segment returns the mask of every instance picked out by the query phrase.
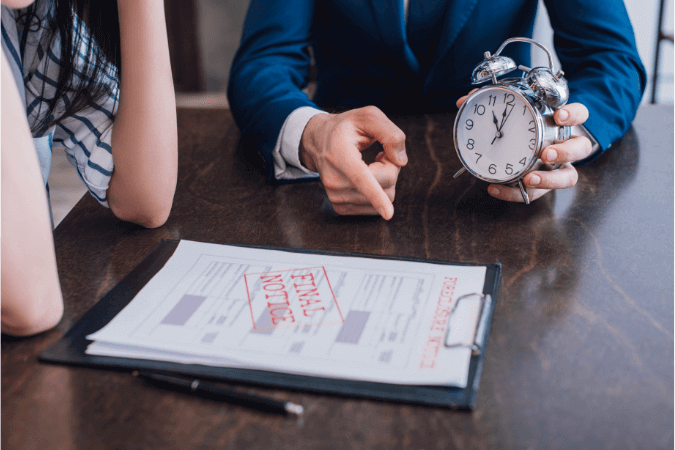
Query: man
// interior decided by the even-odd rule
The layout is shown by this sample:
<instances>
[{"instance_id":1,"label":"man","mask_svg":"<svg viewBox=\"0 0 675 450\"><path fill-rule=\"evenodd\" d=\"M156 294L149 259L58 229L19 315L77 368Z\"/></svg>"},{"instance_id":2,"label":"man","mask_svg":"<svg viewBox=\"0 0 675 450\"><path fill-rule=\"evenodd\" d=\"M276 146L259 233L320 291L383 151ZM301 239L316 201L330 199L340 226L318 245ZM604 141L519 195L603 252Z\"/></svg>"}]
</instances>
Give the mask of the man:
<instances>
[{"instance_id":1,"label":"man","mask_svg":"<svg viewBox=\"0 0 675 450\"><path fill-rule=\"evenodd\" d=\"M267 162L270 181L284 182L320 176L335 211L341 214L379 214L387 220L392 217L395 185L400 168L407 163L404 133L389 120L384 112L408 113L450 111L461 104L470 88L470 75L485 51L493 52L509 37L531 37L538 0L252 0L244 27L242 42L232 67L228 92L232 112L246 142L256 148ZM636 112L647 79L636 49L632 29L622 0L572 0L564 2L549 0L546 4L555 34L554 43L570 86L570 103L554 115L558 125L585 125L584 135L544 149L541 156L547 162L564 164L560 170L531 172L523 179L532 200L553 189L572 187L577 182L577 172L569 162L594 160L627 130ZM312 102L302 90L309 78L311 44L318 70L316 97ZM523 201L516 187L489 186L489 194L507 201ZM520 64L528 66L530 46L512 43L505 52ZM375 141L381 142L384 150L371 165L364 164L359 153ZM320 108L353 109L341 114L322 114Z\"/></svg>"}]
</instances>

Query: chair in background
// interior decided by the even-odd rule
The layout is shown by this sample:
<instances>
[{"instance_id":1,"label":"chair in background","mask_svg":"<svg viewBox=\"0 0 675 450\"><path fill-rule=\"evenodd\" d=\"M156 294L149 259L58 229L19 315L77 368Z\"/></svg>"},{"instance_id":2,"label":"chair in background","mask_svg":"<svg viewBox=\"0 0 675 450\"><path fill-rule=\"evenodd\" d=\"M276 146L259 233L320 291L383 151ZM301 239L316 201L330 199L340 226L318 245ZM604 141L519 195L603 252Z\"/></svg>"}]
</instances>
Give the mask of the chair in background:
<instances>
[{"instance_id":1,"label":"chair in background","mask_svg":"<svg viewBox=\"0 0 675 450\"><path fill-rule=\"evenodd\" d=\"M652 91L651 102L652 104L656 103L656 99L658 84L658 74L661 43L664 40L669 41L673 43L674 38L672 33L668 34L664 32L663 28L665 5L665 0L660 0L660 7L658 21L657 34L654 65L652 83Z\"/></svg>"},{"instance_id":2,"label":"chair in background","mask_svg":"<svg viewBox=\"0 0 675 450\"><path fill-rule=\"evenodd\" d=\"M204 77L199 40L199 33L197 15L197 5L195 0L165 0L165 10L172 70L175 89L178 92L202 91L204 87Z\"/></svg>"}]
</instances>

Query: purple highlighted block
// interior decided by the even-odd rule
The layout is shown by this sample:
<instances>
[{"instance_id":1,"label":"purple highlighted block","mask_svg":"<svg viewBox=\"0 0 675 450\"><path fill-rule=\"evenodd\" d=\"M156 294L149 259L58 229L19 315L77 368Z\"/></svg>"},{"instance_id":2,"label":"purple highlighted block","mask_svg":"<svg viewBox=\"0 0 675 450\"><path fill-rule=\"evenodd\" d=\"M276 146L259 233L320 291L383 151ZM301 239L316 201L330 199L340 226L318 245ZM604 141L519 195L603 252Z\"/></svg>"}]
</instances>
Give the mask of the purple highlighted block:
<instances>
[{"instance_id":1,"label":"purple highlighted block","mask_svg":"<svg viewBox=\"0 0 675 450\"><path fill-rule=\"evenodd\" d=\"M271 315L267 307L256 321L255 325L255 329L250 332L259 334L268 335L272 334L274 330L274 326L271 321Z\"/></svg>"},{"instance_id":2,"label":"purple highlighted block","mask_svg":"<svg viewBox=\"0 0 675 450\"><path fill-rule=\"evenodd\" d=\"M359 340L370 314L368 311L356 311L352 310L348 314L335 342L340 343L357 344Z\"/></svg>"},{"instance_id":3,"label":"purple highlighted block","mask_svg":"<svg viewBox=\"0 0 675 450\"><path fill-rule=\"evenodd\" d=\"M206 299L206 296L198 296L185 294L181 299L165 317L161 322L161 324L173 325L177 325L181 326L185 324Z\"/></svg>"}]
</instances>

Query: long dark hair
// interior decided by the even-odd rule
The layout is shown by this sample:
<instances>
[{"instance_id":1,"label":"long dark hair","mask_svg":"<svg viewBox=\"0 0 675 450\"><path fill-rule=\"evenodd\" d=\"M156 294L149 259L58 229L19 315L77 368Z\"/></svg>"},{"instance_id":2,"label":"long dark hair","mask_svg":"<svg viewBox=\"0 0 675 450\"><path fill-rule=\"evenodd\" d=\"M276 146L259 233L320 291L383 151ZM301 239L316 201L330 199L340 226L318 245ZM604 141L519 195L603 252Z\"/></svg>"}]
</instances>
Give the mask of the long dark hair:
<instances>
[{"instance_id":1,"label":"long dark hair","mask_svg":"<svg viewBox=\"0 0 675 450\"><path fill-rule=\"evenodd\" d=\"M46 37L41 41L44 45L43 51L51 48L56 39L60 39L61 47L60 68L54 96L45 99L44 85L41 93L30 92L39 100L47 105L47 111L43 114L39 109L37 113L38 120L33 124L32 131L39 134L44 132L59 121L71 116L111 94L118 88L121 62L119 21L116 0L37 0L36 3L47 2L52 19L45 23L36 14L38 5L34 4L29 7L19 17L18 22L31 31L36 31L38 27L45 27ZM58 117L55 116L57 104L64 95L69 95L64 111L58 111ZM78 60L81 50L86 56L85 60ZM45 56L47 65L56 63Z\"/></svg>"}]
</instances>

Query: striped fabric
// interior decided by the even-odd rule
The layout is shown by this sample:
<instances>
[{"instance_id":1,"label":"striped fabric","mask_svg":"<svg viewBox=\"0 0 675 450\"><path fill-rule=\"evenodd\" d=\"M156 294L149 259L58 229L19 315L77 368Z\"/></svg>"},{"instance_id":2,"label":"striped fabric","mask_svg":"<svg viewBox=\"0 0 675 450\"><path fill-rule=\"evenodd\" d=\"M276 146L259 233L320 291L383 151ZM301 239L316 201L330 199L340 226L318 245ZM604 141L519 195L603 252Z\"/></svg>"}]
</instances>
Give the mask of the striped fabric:
<instances>
[{"instance_id":1,"label":"striped fabric","mask_svg":"<svg viewBox=\"0 0 675 450\"><path fill-rule=\"evenodd\" d=\"M116 70L112 66L105 82L110 85L108 96L74 115L63 120L45 132L32 136L37 140L51 135L52 148L45 151L39 145L37 150L46 184L51 160L51 151L58 148L64 148L68 159L74 166L91 194L104 206L108 206L106 195L113 169L113 162L110 143L114 116L119 94ZM60 44L57 38L50 48L45 48L43 41L46 37L44 25L50 21L52 16L50 1L38 2L37 15L43 22L42 27L25 27L17 23L17 18L21 12L2 6L2 46L14 76L20 94L25 100L28 123L32 127L47 111L47 105L34 95L41 96L44 88L44 98L50 98L54 96L60 68ZM82 75L77 69L82 67L89 56L85 54L87 36L83 36L83 49L75 67L77 76ZM63 111L68 104L70 93L57 100L57 111Z\"/></svg>"}]
</instances>

